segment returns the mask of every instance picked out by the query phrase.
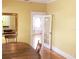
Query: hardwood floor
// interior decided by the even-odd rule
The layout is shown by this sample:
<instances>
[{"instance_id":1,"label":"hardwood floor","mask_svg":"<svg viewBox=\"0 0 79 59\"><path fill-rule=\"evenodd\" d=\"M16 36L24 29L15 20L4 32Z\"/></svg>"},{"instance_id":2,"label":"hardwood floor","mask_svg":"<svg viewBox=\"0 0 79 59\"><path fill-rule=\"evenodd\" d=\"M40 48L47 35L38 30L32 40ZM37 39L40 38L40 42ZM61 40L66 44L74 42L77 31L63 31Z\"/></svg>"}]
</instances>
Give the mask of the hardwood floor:
<instances>
[{"instance_id":1,"label":"hardwood floor","mask_svg":"<svg viewBox=\"0 0 79 59\"><path fill-rule=\"evenodd\" d=\"M40 57L41 54L41 59L67 59L65 58L62 56L61 56L55 52L54 51L50 51L50 50L44 47L41 48L40 54L39 56L38 52L37 54L35 51L30 45L23 43L17 42L19 43L15 42L16 43L9 43L3 44L3 57L2 55L3 58L1 59L40 59Z\"/></svg>"},{"instance_id":2,"label":"hardwood floor","mask_svg":"<svg viewBox=\"0 0 79 59\"><path fill-rule=\"evenodd\" d=\"M10 42L8 43L2 44L2 59L40 59L40 54L39 54L32 48L33 47L29 45L29 44L21 42Z\"/></svg>"},{"instance_id":3,"label":"hardwood floor","mask_svg":"<svg viewBox=\"0 0 79 59\"><path fill-rule=\"evenodd\" d=\"M50 51L49 49L43 47L40 52L41 55L41 59L67 59L65 57L61 56L55 52L54 51Z\"/></svg>"}]
</instances>

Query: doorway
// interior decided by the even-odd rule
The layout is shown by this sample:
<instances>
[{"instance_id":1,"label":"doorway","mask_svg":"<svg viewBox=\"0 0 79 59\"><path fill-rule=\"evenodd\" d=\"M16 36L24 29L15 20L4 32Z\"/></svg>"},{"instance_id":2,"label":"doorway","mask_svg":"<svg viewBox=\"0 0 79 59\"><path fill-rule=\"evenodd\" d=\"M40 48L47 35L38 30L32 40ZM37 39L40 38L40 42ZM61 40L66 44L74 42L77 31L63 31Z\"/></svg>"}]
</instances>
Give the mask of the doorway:
<instances>
[{"instance_id":1,"label":"doorway","mask_svg":"<svg viewBox=\"0 0 79 59\"><path fill-rule=\"evenodd\" d=\"M39 14L41 13L33 13L32 16L32 23L31 28L32 26L31 34L31 38L32 44L31 44L34 49L36 49L36 47L39 39L40 44L41 42L43 46L48 48L51 49L52 45L52 30L51 32L52 26L52 16L51 15L47 15L44 13Z\"/></svg>"}]
</instances>

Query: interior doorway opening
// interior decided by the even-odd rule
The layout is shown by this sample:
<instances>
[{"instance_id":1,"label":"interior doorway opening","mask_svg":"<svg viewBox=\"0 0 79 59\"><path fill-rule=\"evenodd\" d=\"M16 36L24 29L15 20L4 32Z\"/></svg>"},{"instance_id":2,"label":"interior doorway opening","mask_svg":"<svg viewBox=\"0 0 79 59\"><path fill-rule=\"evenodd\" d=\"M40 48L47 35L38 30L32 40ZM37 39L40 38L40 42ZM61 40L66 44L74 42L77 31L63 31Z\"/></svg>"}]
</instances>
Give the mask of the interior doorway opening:
<instances>
[{"instance_id":1,"label":"interior doorway opening","mask_svg":"<svg viewBox=\"0 0 79 59\"><path fill-rule=\"evenodd\" d=\"M51 43L52 39L52 35L51 32L52 34L51 28L52 30L51 26L52 28L52 16L51 15L47 15L44 13L39 14L41 13L33 13L32 16L32 28L31 32L32 30L31 34L32 46L35 50L38 42L38 41L44 46L50 49L51 49L52 44Z\"/></svg>"}]
</instances>

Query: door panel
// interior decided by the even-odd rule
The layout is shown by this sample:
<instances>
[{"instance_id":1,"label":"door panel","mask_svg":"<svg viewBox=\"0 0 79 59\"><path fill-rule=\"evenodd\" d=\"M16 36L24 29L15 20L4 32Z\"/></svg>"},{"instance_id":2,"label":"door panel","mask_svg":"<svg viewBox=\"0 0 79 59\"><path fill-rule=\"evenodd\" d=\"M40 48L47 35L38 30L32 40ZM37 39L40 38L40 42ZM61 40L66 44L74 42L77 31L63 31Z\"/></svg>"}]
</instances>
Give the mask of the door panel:
<instances>
[{"instance_id":1,"label":"door panel","mask_svg":"<svg viewBox=\"0 0 79 59\"><path fill-rule=\"evenodd\" d=\"M51 26L52 28L52 16L50 15L45 15L44 18L44 46L50 49L51 49L52 43L51 45L52 39L52 33L51 28L52 30Z\"/></svg>"}]
</instances>

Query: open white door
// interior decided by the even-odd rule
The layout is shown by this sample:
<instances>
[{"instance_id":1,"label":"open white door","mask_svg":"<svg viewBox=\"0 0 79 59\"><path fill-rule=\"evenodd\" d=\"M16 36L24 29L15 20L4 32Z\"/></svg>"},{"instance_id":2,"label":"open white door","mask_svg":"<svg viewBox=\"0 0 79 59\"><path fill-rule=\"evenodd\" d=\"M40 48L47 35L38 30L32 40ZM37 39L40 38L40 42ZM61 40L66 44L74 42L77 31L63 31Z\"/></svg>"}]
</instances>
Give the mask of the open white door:
<instances>
[{"instance_id":1,"label":"open white door","mask_svg":"<svg viewBox=\"0 0 79 59\"><path fill-rule=\"evenodd\" d=\"M44 46L50 49L52 48L52 16L50 15L45 15L44 18Z\"/></svg>"}]
</instances>

